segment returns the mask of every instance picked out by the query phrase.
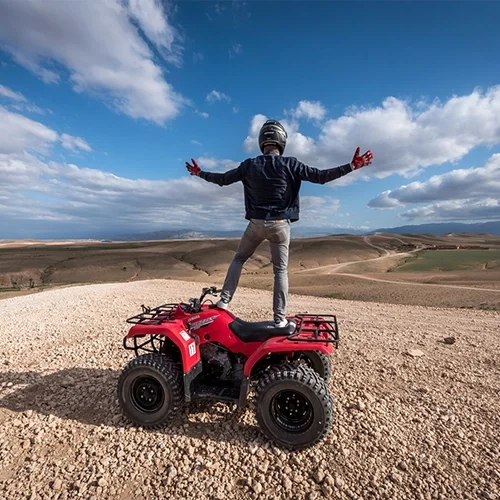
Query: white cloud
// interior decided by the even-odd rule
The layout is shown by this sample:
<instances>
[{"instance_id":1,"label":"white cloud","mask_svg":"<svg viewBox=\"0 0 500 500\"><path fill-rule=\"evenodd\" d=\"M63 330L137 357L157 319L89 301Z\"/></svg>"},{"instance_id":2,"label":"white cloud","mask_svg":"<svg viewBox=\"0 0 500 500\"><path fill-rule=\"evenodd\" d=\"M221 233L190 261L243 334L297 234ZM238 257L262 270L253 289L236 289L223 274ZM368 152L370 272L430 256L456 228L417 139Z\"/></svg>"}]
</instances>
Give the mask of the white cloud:
<instances>
[{"instance_id":1,"label":"white cloud","mask_svg":"<svg viewBox=\"0 0 500 500\"><path fill-rule=\"evenodd\" d=\"M31 150L43 153L47 152L51 144L55 143L58 139L58 134L53 130L40 123L19 114L11 112L0 106L0 154L10 154L19 153L25 150Z\"/></svg>"},{"instance_id":2,"label":"white cloud","mask_svg":"<svg viewBox=\"0 0 500 500\"><path fill-rule=\"evenodd\" d=\"M140 230L146 225L149 229L156 223L158 228L185 224L186 214L199 226L224 227L234 224L233 220L238 220L244 225L244 209L242 184L226 187L222 197L220 187L197 178L193 178L186 173L182 178L169 181L124 178L98 169L83 168L77 165L46 160L53 146L60 142L63 147L73 150L91 151L90 147L84 139L66 134L60 134L42 124L0 107L0 208L2 233L19 231L42 231L56 227L64 227L69 231L99 230L111 226L119 231ZM228 167L236 163L229 160L216 160L217 166Z\"/></svg>"},{"instance_id":3,"label":"white cloud","mask_svg":"<svg viewBox=\"0 0 500 500\"><path fill-rule=\"evenodd\" d=\"M0 225L3 234L16 234L20 237L31 236L57 230L90 235L110 226L117 233L185 226L187 220L197 227L232 229L245 227L243 187L240 182L223 188L186 174L181 178L168 181L126 178L96 169L86 168L74 164L49 161L38 157L29 151L43 150L45 154L59 141L69 147L82 148L87 143L79 138L58 133L43 125L0 108L0 126L6 125L6 129L0 131L0 140L4 138L9 147L0 142L0 210L2 217ZM331 226L331 214L338 210L339 204L335 199L306 196L302 198L304 224ZM197 158L204 169L224 171L237 167L239 163L229 159L220 159L206 156Z\"/></svg>"},{"instance_id":4,"label":"white cloud","mask_svg":"<svg viewBox=\"0 0 500 500\"><path fill-rule=\"evenodd\" d=\"M327 204L332 210L337 211L340 206L340 201L337 199L329 197L328 198L316 196L302 196L301 199L303 208L304 208L310 211L315 211L323 209Z\"/></svg>"},{"instance_id":5,"label":"white cloud","mask_svg":"<svg viewBox=\"0 0 500 500\"><path fill-rule=\"evenodd\" d=\"M453 97L442 103L438 101L428 104L420 102L413 106L408 102L392 97L385 99L381 106L364 108L349 108L342 117L323 121L318 137L313 138L300 133L298 123L295 119L282 121L290 134L286 154L297 157L308 164L322 169L349 162L356 147L361 146L362 150L371 149L375 157L373 165L360 171L359 177L374 177L382 178L395 174L410 178L429 166L458 161L475 147L482 145L488 146L500 143L500 85L484 91L475 90L469 95ZM249 133L244 143L247 152L258 152L257 140L259 127L267 118L263 115L255 115L251 122ZM353 179L358 172L347 175Z\"/></svg>"},{"instance_id":6,"label":"white cloud","mask_svg":"<svg viewBox=\"0 0 500 500\"><path fill-rule=\"evenodd\" d=\"M368 204L369 207L374 208L380 209L387 208L394 208L404 206L404 204L400 203L398 199L393 198L391 189L383 192L375 198L371 200Z\"/></svg>"},{"instance_id":7,"label":"white cloud","mask_svg":"<svg viewBox=\"0 0 500 500\"><path fill-rule=\"evenodd\" d=\"M45 163L28 154L20 154L16 159L12 157L8 160L0 154L0 191L6 195L0 198L1 224L29 227L34 221L38 221L37 231L66 227L70 231L77 227L79 231L97 231L110 226L117 233L162 229L168 227L185 227L187 219L195 227L226 229L243 228L246 224L244 217L244 201L242 183L237 183L223 188L186 174L183 178L166 181L139 179L129 179L98 170L83 168L73 164ZM337 199L303 196L302 200L301 226L332 227L331 217L340 207ZM15 188L20 185L24 186L22 192ZM35 199L31 198L30 193L35 193Z\"/></svg>"},{"instance_id":8,"label":"white cloud","mask_svg":"<svg viewBox=\"0 0 500 500\"><path fill-rule=\"evenodd\" d=\"M199 157L197 161L201 168L211 169L215 168L218 164L218 162L215 158Z\"/></svg>"},{"instance_id":9,"label":"white cloud","mask_svg":"<svg viewBox=\"0 0 500 500\"><path fill-rule=\"evenodd\" d=\"M233 108L232 107L233 113L237 114L239 112L239 108L235 106Z\"/></svg>"},{"instance_id":10,"label":"white cloud","mask_svg":"<svg viewBox=\"0 0 500 500\"><path fill-rule=\"evenodd\" d=\"M236 161L228 159L219 159L212 157L199 157L197 160L201 168L206 170L222 172L238 167L240 163Z\"/></svg>"},{"instance_id":11,"label":"white cloud","mask_svg":"<svg viewBox=\"0 0 500 500\"><path fill-rule=\"evenodd\" d=\"M299 102L298 106L294 110L290 111L292 116L298 119L303 117L310 120L323 120L327 112L327 111L321 103L317 101L310 101L304 100Z\"/></svg>"},{"instance_id":12,"label":"white cloud","mask_svg":"<svg viewBox=\"0 0 500 500\"><path fill-rule=\"evenodd\" d=\"M229 50L229 57L232 58L233 58L242 53L242 45L238 43L233 43L232 47Z\"/></svg>"},{"instance_id":13,"label":"white cloud","mask_svg":"<svg viewBox=\"0 0 500 500\"><path fill-rule=\"evenodd\" d=\"M194 52L192 56L195 63L203 60L204 58L204 56L202 52Z\"/></svg>"},{"instance_id":14,"label":"white cloud","mask_svg":"<svg viewBox=\"0 0 500 500\"><path fill-rule=\"evenodd\" d=\"M161 124L177 116L187 101L165 81L161 67L154 62L154 55L130 18L135 20L163 57L178 64L181 50L176 42L177 32L168 22L159 2L151 0L127 3L119 0L94 0L86 2L21 1L17 2L0 2L0 42L17 62L36 74L47 83L56 83L62 80L57 65L62 65L68 70L73 88L78 92L87 92L100 97L113 108L134 118L142 118Z\"/></svg>"},{"instance_id":15,"label":"white cloud","mask_svg":"<svg viewBox=\"0 0 500 500\"><path fill-rule=\"evenodd\" d=\"M495 154L480 168L456 169L444 174L434 176L424 182L414 182L400 187L394 190L385 191L369 202L368 206L375 208L400 208L410 204L417 204L430 203L429 205L413 208L403 212L401 216L408 219L461 220L500 218L500 206L498 202L500 198L500 154Z\"/></svg>"},{"instance_id":16,"label":"white cloud","mask_svg":"<svg viewBox=\"0 0 500 500\"><path fill-rule=\"evenodd\" d=\"M88 143L83 139L79 137L76 137L63 133L60 139L63 147L72 151L77 151L75 150L80 149L89 152L93 150Z\"/></svg>"},{"instance_id":17,"label":"white cloud","mask_svg":"<svg viewBox=\"0 0 500 500\"><path fill-rule=\"evenodd\" d=\"M26 102L27 100L24 95L18 92L16 92L9 88L5 86L0 84L0 97L4 97L15 101L22 102Z\"/></svg>"},{"instance_id":18,"label":"white cloud","mask_svg":"<svg viewBox=\"0 0 500 500\"><path fill-rule=\"evenodd\" d=\"M230 102L231 98L227 95L223 93L216 90L212 90L208 95L207 93L206 100L211 103L223 101Z\"/></svg>"},{"instance_id":19,"label":"white cloud","mask_svg":"<svg viewBox=\"0 0 500 500\"><path fill-rule=\"evenodd\" d=\"M411 220L418 219L426 219L436 221L459 221L468 222L480 220L496 220L500 219L500 200L488 198L481 200L461 200L441 202L427 206L414 208L402 213L401 217Z\"/></svg>"},{"instance_id":20,"label":"white cloud","mask_svg":"<svg viewBox=\"0 0 500 500\"><path fill-rule=\"evenodd\" d=\"M305 195L300 197L301 206L300 217L299 221L293 224L293 230L298 230L299 234L302 230L314 228L321 228L325 231L330 231L334 232L338 228L357 230L368 230L367 226L352 225L349 221L349 214L341 212L341 205L340 200L329 196L307 196ZM338 220L342 217L342 221Z\"/></svg>"},{"instance_id":21,"label":"white cloud","mask_svg":"<svg viewBox=\"0 0 500 500\"><path fill-rule=\"evenodd\" d=\"M0 154L9 155L16 155L28 151L32 151L44 154L47 154L52 146L59 141L64 148L72 150L81 149L88 152L93 150L85 140L80 137L75 137L64 133L60 135L55 131L41 123L30 119L20 114L12 112L0 106Z\"/></svg>"},{"instance_id":22,"label":"white cloud","mask_svg":"<svg viewBox=\"0 0 500 500\"><path fill-rule=\"evenodd\" d=\"M433 176L425 182L414 182L400 187L394 190L385 191L369 202L369 206L375 208L389 208L413 204L441 201L466 200L492 198L500 198L500 154L494 154L481 168L455 169L444 174Z\"/></svg>"},{"instance_id":23,"label":"white cloud","mask_svg":"<svg viewBox=\"0 0 500 500\"><path fill-rule=\"evenodd\" d=\"M494 154L482 167L472 168L456 169L441 175L436 175L424 182L414 182L391 191L386 191L384 199L396 201L400 206L409 203L422 203L434 201L479 198L490 196L500 198L500 154ZM378 197L373 200L374 206L383 207L383 202L379 204Z\"/></svg>"},{"instance_id":24,"label":"white cloud","mask_svg":"<svg viewBox=\"0 0 500 500\"><path fill-rule=\"evenodd\" d=\"M206 119L209 117L209 114L205 112L201 112L197 111L197 114Z\"/></svg>"},{"instance_id":25,"label":"white cloud","mask_svg":"<svg viewBox=\"0 0 500 500\"><path fill-rule=\"evenodd\" d=\"M21 93L13 90L5 86L0 85L0 96L14 101L15 102L8 107L14 109L21 111L29 112L39 114L45 114L46 111L35 105L28 102L27 98Z\"/></svg>"},{"instance_id":26,"label":"white cloud","mask_svg":"<svg viewBox=\"0 0 500 500\"><path fill-rule=\"evenodd\" d=\"M27 103L17 103L19 104L14 104L10 107L15 110L44 115L48 112L50 113L50 110L45 110L33 104Z\"/></svg>"},{"instance_id":27,"label":"white cloud","mask_svg":"<svg viewBox=\"0 0 500 500\"><path fill-rule=\"evenodd\" d=\"M244 224L244 209L242 188L241 184L226 187L221 197L221 187L187 175L183 178L167 181L139 179L129 179L95 169L82 168L76 165L41 161L30 155L23 153L15 156L0 155L0 191L6 195L0 201L3 223L8 222L12 225L21 220L66 223L78 223L80 230L87 228L101 229L112 224L114 230L120 232L155 227L185 226L186 217L198 227L226 227L229 221L239 220ZM32 198L29 193L43 195L48 201L37 201L39 197ZM24 190L19 191L20 184Z\"/></svg>"},{"instance_id":28,"label":"white cloud","mask_svg":"<svg viewBox=\"0 0 500 500\"><path fill-rule=\"evenodd\" d=\"M159 0L128 0L130 16L136 20L147 37L156 47L164 59L178 66L182 65L183 48L178 42L182 41L180 34L168 21L168 17L165 11L165 5Z\"/></svg>"},{"instance_id":29,"label":"white cloud","mask_svg":"<svg viewBox=\"0 0 500 500\"><path fill-rule=\"evenodd\" d=\"M191 143L195 145L201 146L202 144L202 143L196 140L191 140Z\"/></svg>"}]
</instances>

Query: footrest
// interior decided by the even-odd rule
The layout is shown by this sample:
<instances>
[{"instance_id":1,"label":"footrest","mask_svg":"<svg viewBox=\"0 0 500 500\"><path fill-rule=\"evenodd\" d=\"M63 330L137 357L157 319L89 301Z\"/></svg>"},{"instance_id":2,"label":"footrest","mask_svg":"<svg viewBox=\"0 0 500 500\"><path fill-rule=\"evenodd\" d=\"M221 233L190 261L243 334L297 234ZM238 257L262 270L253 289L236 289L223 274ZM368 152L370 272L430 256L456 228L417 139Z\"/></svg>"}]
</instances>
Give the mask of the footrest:
<instances>
[{"instance_id":1,"label":"footrest","mask_svg":"<svg viewBox=\"0 0 500 500\"><path fill-rule=\"evenodd\" d=\"M207 399L213 399L221 401L235 402L239 402L240 389L237 387L216 387L208 385L203 384L199 384L194 388L191 396L192 400Z\"/></svg>"}]
</instances>

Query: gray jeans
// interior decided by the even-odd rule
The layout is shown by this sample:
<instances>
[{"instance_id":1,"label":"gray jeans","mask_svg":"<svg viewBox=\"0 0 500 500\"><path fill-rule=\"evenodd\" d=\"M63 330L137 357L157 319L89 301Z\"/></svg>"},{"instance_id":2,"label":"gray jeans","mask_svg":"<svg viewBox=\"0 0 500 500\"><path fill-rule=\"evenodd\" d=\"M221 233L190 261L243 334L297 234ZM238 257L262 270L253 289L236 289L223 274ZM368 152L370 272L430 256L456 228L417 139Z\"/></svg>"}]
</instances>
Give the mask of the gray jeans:
<instances>
[{"instance_id":1,"label":"gray jeans","mask_svg":"<svg viewBox=\"0 0 500 500\"><path fill-rule=\"evenodd\" d=\"M288 264L290 237L290 224L288 220L280 221L269 221L252 219L248 225L241 239L235 256L228 270L221 295L230 300L236 291L244 263L252 256L259 245L265 240L269 240L273 267L274 276L273 303L274 320L278 322L285 320L288 294Z\"/></svg>"}]
</instances>

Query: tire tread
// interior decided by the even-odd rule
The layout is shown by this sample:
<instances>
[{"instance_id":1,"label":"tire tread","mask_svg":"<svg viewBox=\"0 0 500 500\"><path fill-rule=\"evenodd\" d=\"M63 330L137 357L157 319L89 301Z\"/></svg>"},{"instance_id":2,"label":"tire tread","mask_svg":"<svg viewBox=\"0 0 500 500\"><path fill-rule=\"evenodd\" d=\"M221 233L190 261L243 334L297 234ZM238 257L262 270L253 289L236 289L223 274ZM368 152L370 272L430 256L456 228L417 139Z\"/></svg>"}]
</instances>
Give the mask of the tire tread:
<instances>
[{"instance_id":1,"label":"tire tread","mask_svg":"<svg viewBox=\"0 0 500 500\"><path fill-rule=\"evenodd\" d=\"M286 363L271 368L261 377L256 386L254 404L256 410L260 400L261 396L270 384L281 381L290 380L300 382L313 390L319 399L325 411L325 424L322 431L316 438L313 443L297 446L284 446L290 448L299 449L311 446L322 440L331 429L334 419L334 404L326 382L318 373L311 368L304 365L297 365L290 363Z\"/></svg>"},{"instance_id":2,"label":"tire tread","mask_svg":"<svg viewBox=\"0 0 500 500\"><path fill-rule=\"evenodd\" d=\"M138 423L142 428L155 429L163 427L171 422L180 412L183 406L184 398L182 382L182 377L179 368L172 361L169 357L161 354L143 354L130 361L120 375L118 382L118 394L120 395L123 382L130 372L137 367L148 367L161 373L165 380L170 386L172 394L172 405L167 417L157 424L150 424ZM126 410L123 405L121 397L119 397L120 405L125 412Z\"/></svg>"}]
</instances>

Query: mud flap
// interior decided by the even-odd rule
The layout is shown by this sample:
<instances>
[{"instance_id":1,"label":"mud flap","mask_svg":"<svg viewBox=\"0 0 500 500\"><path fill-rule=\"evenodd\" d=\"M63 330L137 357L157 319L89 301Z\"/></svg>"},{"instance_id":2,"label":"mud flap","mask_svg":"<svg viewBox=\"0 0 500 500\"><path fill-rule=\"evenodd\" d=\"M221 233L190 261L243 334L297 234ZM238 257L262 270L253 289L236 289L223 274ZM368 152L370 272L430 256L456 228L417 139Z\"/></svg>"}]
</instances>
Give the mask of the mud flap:
<instances>
[{"instance_id":1,"label":"mud flap","mask_svg":"<svg viewBox=\"0 0 500 500\"><path fill-rule=\"evenodd\" d=\"M249 387L249 377L244 376L242 379L241 383L239 400L238 405L240 408L244 408L246 406Z\"/></svg>"},{"instance_id":2,"label":"mud flap","mask_svg":"<svg viewBox=\"0 0 500 500\"><path fill-rule=\"evenodd\" d=\"M184 399L186 403L191 402L191 382L201 373L202 369L202 362L201 360L193 366L191 370L183 375L184 387Z\"/></svg>"}]
</instances>

